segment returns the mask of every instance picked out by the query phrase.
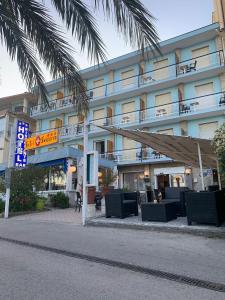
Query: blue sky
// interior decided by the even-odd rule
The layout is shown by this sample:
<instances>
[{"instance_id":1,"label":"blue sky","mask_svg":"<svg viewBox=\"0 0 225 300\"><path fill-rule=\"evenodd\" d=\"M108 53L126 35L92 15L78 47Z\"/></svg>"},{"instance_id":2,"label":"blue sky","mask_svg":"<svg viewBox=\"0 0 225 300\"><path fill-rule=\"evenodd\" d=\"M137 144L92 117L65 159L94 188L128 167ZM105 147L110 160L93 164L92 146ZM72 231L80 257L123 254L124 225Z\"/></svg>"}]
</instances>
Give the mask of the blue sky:
<instances>
[{"instance_id":1,"label":"blue sky","mask_svg":"<svg viewBox=\"0 0 225 300\"><path fill-rule=\"evenodd\" d=\"M164 40L206 25L211 24L212 6L213 0L141 0L155 17L156 19L155 25L158 31L161 40ZM2 97L26 91L26 87L19 73L16 62L11 62L4 46L0 45L0 97ZM95 15L97 19L102 37L107 47L108 57L110 59L129 52L133 50L130 46L125 44L122 37L118 36L117 32L111 23L108 24L100 12L99 14ZM81 68L88 67L92 65L87 59L85 53L80 53L77 44L69 34L65 36L76 50L74 56ZM51 80L51 77L45 69L43 68L46 80ZM94 0L86 0L85 2L91 6ZM46 5L50 4L51 0L45 0ZM54 19L58 19L56 13L52 12L54 15Z\"/></svg>"}]
</instances>

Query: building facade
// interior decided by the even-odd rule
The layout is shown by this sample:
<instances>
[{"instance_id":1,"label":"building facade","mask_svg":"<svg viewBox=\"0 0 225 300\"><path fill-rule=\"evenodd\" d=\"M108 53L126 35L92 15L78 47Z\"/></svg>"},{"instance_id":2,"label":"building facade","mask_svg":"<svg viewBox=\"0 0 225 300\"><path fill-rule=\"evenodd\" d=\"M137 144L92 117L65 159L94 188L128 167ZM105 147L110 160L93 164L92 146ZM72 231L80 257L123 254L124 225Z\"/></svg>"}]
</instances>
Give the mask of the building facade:
<instances>
[{"instance_id":1,"label":"building facade","mask_svg":"<svg viewBox=\"0 0 225 300\"><path fill-rule=\"evenodd\" d=\"M30 131L35 132L36 128L36 120L30 117L30 108L36 104L37 104L34 95L30 93L25 92L25 93L15 95L7 97L0 98L0 164L4 165L8 162L9 154L9 148L11 136L11 129L14 125L14 124L18 119L22 121L28 122L30 125Z\"/></svg>"},{"instance_id":2,"label":"building facade","mask_svg":"<svg viewBox=\"0 0 225 300\"><path fill-rule=\"evenodd\" d=\"M89 128L89 150L97 150L100 158L111 160L117 165L119 186L128 188L132 190L144 190L146 181L154 188L169 186L182 186L186 185L197 190L200 189L200 183L199 170L191 166L176 162L141 144L118 135L114 135L97 126L113 126L132 129L137 129L160 133L211 139L216 129L224 122L225 104L224 42L219 23L209 25L165 41L160 43L162 55L154 56L152 52L147 50L144 57L138 52L133 52L111 60L97 67L92 67L81 71L87 87L87 93L90 99L90 109L88 114ZM68 90L63 81L58 80L50 82L46 85L50 95L50 105L46 106L39 96L38 105L32 107L29 115L37 121L37 132L46 132L56 128L59 132L59 143L35 150L36 155L43 155L47 152L60 150L66 147L76 148L79 152L83 150L83 118L75 113L73 96L69 94ZM205 186L217 183L217 171L206 169L204 173Z\"/></svg>"}]
</instances>

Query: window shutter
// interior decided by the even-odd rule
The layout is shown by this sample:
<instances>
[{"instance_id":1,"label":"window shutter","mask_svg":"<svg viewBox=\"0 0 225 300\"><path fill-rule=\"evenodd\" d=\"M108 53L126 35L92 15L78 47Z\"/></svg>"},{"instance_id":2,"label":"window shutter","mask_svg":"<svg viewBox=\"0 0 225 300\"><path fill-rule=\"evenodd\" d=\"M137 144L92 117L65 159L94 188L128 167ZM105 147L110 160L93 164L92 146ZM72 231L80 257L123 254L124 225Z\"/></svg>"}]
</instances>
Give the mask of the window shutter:
<instances>
[{"instance_id":1,"label":"window shutter","mask_svg":"<svg viewBox=\"0 0 225 300\"><path fill-rule=\"evenodd\" d=\"M107 125L111 125L112 123L112 114L113 116L112 108L111 107L107 107Z\"/></svg>"},{"instance_id":2,"label":"window shutter","mask_svg":"<svg viewBox=\"0 0 225 300\"><path fill-rule=\"evenodd\" d=\"M83 151L84 150L84 146L82 144L78 144L78 150Z\"/></svg>"},{"instance_id":3,"label":"window shutter","mask_svg":"<svg viewBox=\"0 0 225 300\"><path fill-rule=\"evenodd\" d=\"M78 116L76 115L71 115L73 116L69 116L68 119L68 125L73 125L78 123Z\"/></svg>"},{"instance_id":4,"label":"window shutter","mask_svg":"<svg viewBox=\"0 0 225 300\"><path fill-rule=\"evenodd\" d=\"M123 148L125 151L123 153L123 158L126 160L135 160L136 158L136 151L138 151L134 148L136 148L136 141L135 141L131 139L129 139L125 137L123 137Z\"/></svg>"},{"instance_id":5,"label":"window shutter","mask_svg":"<svg viewBox=\"0 0 225 300\"><path fill-rule=\"evenodd\" d=\"M161 61L154 62L154 72L153 76L154 80L162 80L168 78L168 59L163 59L165 60L159 60Z\"/></svg>"},{"instance_id":6,"label":"window shutter","mask_svg":"<svg viewBox=\"0 0 225 300\"><path fill-rule=\"evenodd\" d=\"M199 103L199 108L206 108L210 107L215 106L215 99L213 95L208 96L204 96L206 95L213 94L214 90L213 89L213 82L205 84L196 86L195 85L196 96L201 98L196 99ZM203 96L205 97L200 97Z\"/></svg>"},{"instance_id":7,"label":"window shutter","mask_svg":"<svg viewBox=\"0 0 225 300\"><path fill-rule=\"evenodd\" d=\"M125 123L130 122L135 120L135 101L130 101L132 102L129 102L122 104L122 123Z\"/></svg>"},{"instance_id":8,"label":"window shutter","mask_svg":"<svg viewBox=\"0 0 225 300\"><path fill-rule=\"evenodd\" d=\"M61 128L63 124L63 121L61 119L57 118L56 118L55 122L56 120L55 124L56 126L54 127L58 128Z\"/></svg>"},{"instance_id":9,"label":"window shutter","mask_svg":"<svg viewBox=\"0 0 225 300\"><path fill-rule=\"evenodd\" d=\"M172 103L171 94L172 93L166 93L164 94L156 95L155 98L155 103L156 109L155 107L156 112L156 116L170 115L172 112L172 106L171 101Z\"/></svg>"},{"instance_id":10,"label":"window shutter","mask_svg":"<svg viewBox=\"0 0 225 300\"><path fill-rule=\"evenodd\" d=\"M94 111L93 112L93 119L95 124L98 125L103 125L104 122L105 124L105 109L99 109Z\"/></svg>"},{"instance_id":11,"label":"window shutter","mask_svg":"<svg viewBox=\"0 0 225 300\"><path fill-rule=\"evenodd\" d=\"M204 47L192 50L192 58L196 60L197 60L197 69L206 67L210 65L210 56L206 54L209 54L209 47L207 46L205 47ZM203 57L198 57L201 56Z\"/></svg>"},{"instance_id":12,"label":"window shutter","mask_svg":"<svg viewBox=\"0 0 225 300\"><path fill-rule=\"evenodd\" d=\"M134 84L134 69L132 69L121 73L122 85L122 87L126 87Z\"/></svg>"},{"instance_id":13,"label":"window shutter","mask_svg":"<svg viewBox=\"0 0 225 300\"><path fill-rule=\"evenodd\" d=\"M62 99L64 96L63 92L59 91L57 91L56 99L57 98L58 99Z\"/></svg>"},{"instance_id":14,"label":"window shutter","mask_svg":"<svg viewBox=\"0 0 225 300\"><path fill-rule=\"evenodd\" d=\"M78 121L79 123L83 123L84 121L84 116L83 115L79 115L78 117Z\"/></svg>"},{"instance_id":15,"label":"window shutter","mask_svg":"<svg viewBox=\"0 0 225 300\"><path fill-rule=\"evenodd\" d=\"M93 95L95 97L100 97L104 95L104 88L105 90L104 83L104 79L99 79L101 80L94 81L93 86L94 84Z\"/></svg>"},{"instance_id":16,"label":"window shutter","mask_svg":"<svg viewBox=\"0 0 225 300\"><path fill-rule=\"evenodd\" d=\"M199 124L199 137L205 139L212 139L214 136L215 132L218 128L218 122L211 122L209 123Z\"/></svg>"},{"instance_id":17,"label":"window shutter","mask_svg":"<svg viewBox=\"0 0 225 300\"><path fill-rule=\"evenodd\" d=\"M107 140L107 147L108 157L109 159L113 159L114 155L113 150L114 152L114 146L113 141L109 140Z\"/></svg>"}]
</instances>

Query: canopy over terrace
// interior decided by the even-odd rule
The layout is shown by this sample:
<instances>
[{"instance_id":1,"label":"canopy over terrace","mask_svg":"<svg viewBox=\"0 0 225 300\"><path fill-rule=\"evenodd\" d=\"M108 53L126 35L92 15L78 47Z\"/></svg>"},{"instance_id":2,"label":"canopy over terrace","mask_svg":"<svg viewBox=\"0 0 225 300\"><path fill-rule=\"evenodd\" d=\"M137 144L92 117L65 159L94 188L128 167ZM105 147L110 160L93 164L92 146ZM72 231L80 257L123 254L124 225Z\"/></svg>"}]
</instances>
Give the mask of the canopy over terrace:
<instances>
[{"instance_id":1,"label":"canopy over terrace","mask_svg":"<svg viewBox=\"0 0 225 300\"><path fill-rule=\"evenodd\" d=\"M132 130L113 127L98 126L113 133L132 139L153 149L161 154L165 155L177 161L196 167L200 167L202 183L202 188L204 189L203 174L202 167L210 168L218 168L217 157L212 146L211 141L206 139L194 138L186 136L180 136L168 135L137 130Z\"/></svg>"}]
</instances>

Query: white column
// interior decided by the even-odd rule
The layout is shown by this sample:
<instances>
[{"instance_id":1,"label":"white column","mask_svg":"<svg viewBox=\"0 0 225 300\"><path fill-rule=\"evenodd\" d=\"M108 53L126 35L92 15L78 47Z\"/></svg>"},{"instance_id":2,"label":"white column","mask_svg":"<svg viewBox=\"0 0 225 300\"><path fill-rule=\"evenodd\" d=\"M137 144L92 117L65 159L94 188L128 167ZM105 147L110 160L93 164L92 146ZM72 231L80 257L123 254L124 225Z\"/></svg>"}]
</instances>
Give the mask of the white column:
<instances>
[{"instance_id":1,"label":"white column","mask_svg":"<svg viewBox=\"0 0 225 300\"><path fill-rule=\"evenodd\" d=\"M71 159L67 159L67 163L68 167L66 175L66 191L71 191L72 189L72 174L73 174L70 170L70 166L73 165L73 160Z\"/></svg>"},{"instance_id":2,"label":"white column","mask_svg":"<svg viewBox=\"0 0 225 300\"><path fill-rule=\"evenodd\" d=\"M199 143L197 143L198 153L199 162L200 172L201 180L202 190L206 189L205 188L204 183L203 171L202 162L201 151Z\"/></svg>"},{"instance_id":3,"label":"white column","mask_svg":"<svg viewBox=\"0 0 225 300\"><path fill-rule=\"evenodd\" d=\"M7 171L6 180L6 186L7 184L6 192L5 207L4 218L8 218L9 212L10 191L11 179L11 172L10 168L12 168L13 164L14 155L16 138L15 139L15 135L17 119L14 119L14 123L12 127L11 126L11 131L9 147L9 151L7 167L6 173Z\"/></svg>"},{"instance_id":4,"label":"white column","mask_svg":"<svg viewBox=\"0 0 225 300\"><path fill-rule=\"evenodd\" d=\"M88 200L88 196L87 177L87 161L88 143L88 124L87 117L85 117L83 125L84 126L83 131L83 144L84 148L83 155L83 197L82 216L82 224L85 225L86 225L87 220L87 216L88 212L87 211Z\"/></svg>"},{"instance_id":5,"label":"white column","mask_svg":"<svg viewBox=\"0 0 225 300\"><path fill-rule=\"evenodd\" d=\"M222 187L221 182L221 178L220 174L219 163L217 159L217 167L218 181L219 188L221 191Z\"/></svg>"}]
</instances>

